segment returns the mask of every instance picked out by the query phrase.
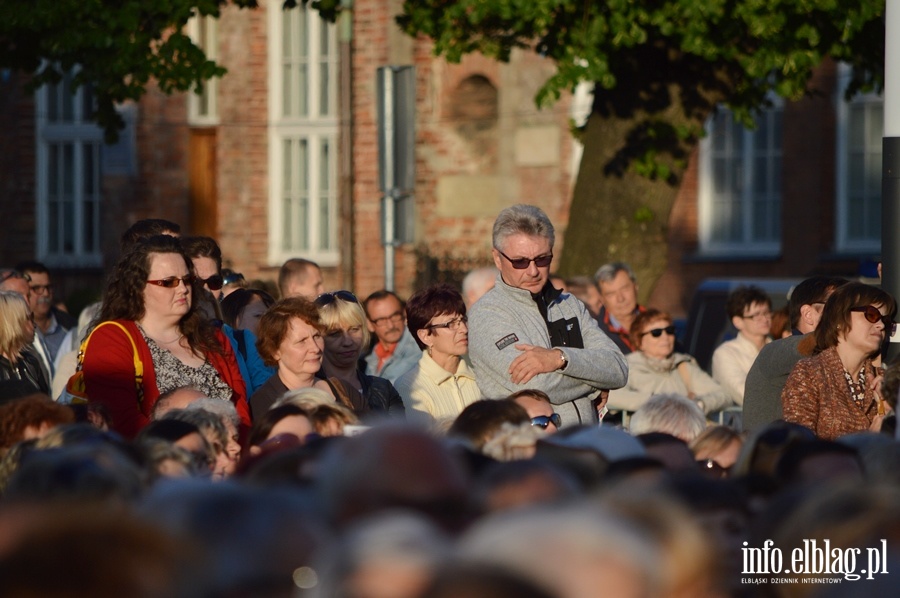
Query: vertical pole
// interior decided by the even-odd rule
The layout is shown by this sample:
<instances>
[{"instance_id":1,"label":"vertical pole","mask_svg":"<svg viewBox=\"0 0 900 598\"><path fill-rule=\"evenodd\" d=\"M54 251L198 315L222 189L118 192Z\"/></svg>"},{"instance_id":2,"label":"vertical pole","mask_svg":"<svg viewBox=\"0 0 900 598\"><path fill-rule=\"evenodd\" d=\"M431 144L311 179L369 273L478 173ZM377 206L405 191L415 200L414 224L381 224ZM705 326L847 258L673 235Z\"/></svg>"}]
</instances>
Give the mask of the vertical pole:
<instances>
[{"instance_id":1,"label":"vertical pole","mask_svg":"<svg viewBox=\"0 0 900 598\"><path fill-rule=\"evenodd\" d=\"M395 200L393 192L395 188L394 141L394 110L395 106L394 85L394 70L386 69L384 75L384 136L385 140L384 149L384 184L385 194L382 201L382 206L384 217L385 289L393 291L395 267L394 263L395 215Z\"/></svg>"},{"instance_id":2,"label":"vertical pole","mask_svg":"<svg viewBox=\"0 0 900 598\"><path fill-rule=\"evenodd\" d=\"M885 60L884 115L882 205L882 287L896 298L900 298L900 105L900 74L897 70L900 65L900 0L887 0L885 22ZM892 336L886 359L887 363L900 353L900 334L896 333Z\"/></svg>"}]
</instances>

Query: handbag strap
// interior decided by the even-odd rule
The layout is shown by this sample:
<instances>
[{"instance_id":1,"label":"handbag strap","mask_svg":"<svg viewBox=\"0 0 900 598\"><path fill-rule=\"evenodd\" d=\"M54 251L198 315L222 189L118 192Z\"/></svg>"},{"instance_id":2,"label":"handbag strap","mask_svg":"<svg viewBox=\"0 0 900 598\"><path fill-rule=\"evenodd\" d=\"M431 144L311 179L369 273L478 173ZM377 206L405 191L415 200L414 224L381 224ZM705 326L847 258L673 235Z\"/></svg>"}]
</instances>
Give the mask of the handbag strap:
<instances>
[{"instance_id":1,"label":"handbag strap","mask_svg":"<svg viewBox=\"0 0 900 598\"><path fill-rule=\"evenodd\" d=\"M125 335L128 339L131 345L133 353L133 361L135 372L135 381L138 394L138 401L141 402L143 398L143 374L144 376L143 364L140 358L135 341L126 327L118 322L109 320L102 322L95 326L82 342L78 355L78 362L76 368L76 372L82 371L85 353L89 342L95 332L101 327L105 325L112 325L118 327Z\"/></svg>"}]
</instances>

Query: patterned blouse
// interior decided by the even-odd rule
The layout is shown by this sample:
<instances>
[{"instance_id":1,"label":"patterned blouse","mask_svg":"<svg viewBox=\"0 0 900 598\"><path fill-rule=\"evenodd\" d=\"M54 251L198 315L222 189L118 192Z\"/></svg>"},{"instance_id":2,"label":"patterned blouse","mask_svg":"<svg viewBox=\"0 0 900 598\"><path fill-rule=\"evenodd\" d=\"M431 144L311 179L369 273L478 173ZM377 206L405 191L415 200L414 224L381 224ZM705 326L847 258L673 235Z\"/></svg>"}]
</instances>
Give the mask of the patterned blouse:
<instances>
[{"instance_id":1,"label":"patterned blouse","mask_svg":"<svg viewBox=\"0 0 900 598\"><path fill-rule=\"evenodd\" d=\"M150 350L158 389L161 394L180 387L189 386L194 386L204 393L207 397L230 401L234 391L220 378L218 373L211 363L207 360L198 368L191 367L183 363L169 351L159 347L155 341L139 328Z\"/></svg>"}]
</instances>

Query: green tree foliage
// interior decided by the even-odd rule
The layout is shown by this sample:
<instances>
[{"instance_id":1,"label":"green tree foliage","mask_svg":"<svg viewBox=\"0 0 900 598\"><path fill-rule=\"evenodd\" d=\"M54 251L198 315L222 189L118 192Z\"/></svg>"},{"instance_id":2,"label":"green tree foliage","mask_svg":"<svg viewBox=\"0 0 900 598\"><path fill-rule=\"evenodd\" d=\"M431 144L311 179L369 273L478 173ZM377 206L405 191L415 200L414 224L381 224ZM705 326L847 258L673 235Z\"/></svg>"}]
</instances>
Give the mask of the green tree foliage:
<instances>
[{"instance_id":1,"label":"green tree foliage","mask_svg":"<svg viewBox=\"0 0 900 598\"><path fill-rule=\"evenodd\" d=\"M849 93L879 86L883 78L885 0L655 0L406 0L398 22L408 34L431 37L435 53L453 62L474 51L506 62L514 48L530 49L556 62L556 72L537 93L536 104L546 106L582 82L594 83L594 107L582 134L585 150L575 189L561 268L565 275L591 272L607 259L631 260L642 278L645 295L665 266L665 227L688 157L702 134L703 124L718 103L726 105L742 123L752 126L753 115L768 104L773 93L793 101L815 91L807 88L813 70L828 57L854 65L854 74Z\"/></svg>"},{"instance_id":2,"label":"green tree foliage","mask_svg":"<svg viewBox=\"0 0 900 598\"><path fill-rule=\"evenodd\" d=\"M72 89L89 84L96 99L96 120L104 129L109 140L113 140L124 123L115 108L120 102L140 100L152 79L164 93L200 88L205 80L224 75L225 69L209 60L184 32L184 26L193 15L218 16L222 8L229 3L241 8L256 8L256 0L0 0L0 67L30 75L30 88L36 89L45 84L59 82L65 72L77 67ZM340 7L340 0L313 0L311 6L333 21ZM297 0L286 0L283 7L290 8L298 4ZM311 0L300 0L305 5Z\"/></svg>"}]
</instances>

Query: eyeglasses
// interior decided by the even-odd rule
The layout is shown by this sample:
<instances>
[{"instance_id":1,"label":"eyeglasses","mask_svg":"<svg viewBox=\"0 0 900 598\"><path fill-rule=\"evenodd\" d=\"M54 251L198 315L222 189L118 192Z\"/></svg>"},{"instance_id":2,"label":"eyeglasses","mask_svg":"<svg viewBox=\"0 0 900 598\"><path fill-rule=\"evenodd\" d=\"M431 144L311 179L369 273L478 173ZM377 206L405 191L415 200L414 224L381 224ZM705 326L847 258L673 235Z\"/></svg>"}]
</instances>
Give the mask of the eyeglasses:
<instances>
[{"instance_id":1,"label":"eyeglasses","mask_svg":"<svg viewBox=\"0 0 900 598\"><path fill-rule=\"evenodd\" d=\"M892 331L895 324L892 321L889 315L882 315L880 311L875 307L871 305L866 306L851 307L849 311L854 312L862 312L864 315L866 320L871 323L876 323L880 320L884 323L885 329Z\"/></svg>"},{"instance_id":2,"label":"eyeglasses","mask_svg":"<svg viewBox=\"0 0 900 598\"><path fill-rule=\"evenodd\" d=\"M649 334L656 338L660 337L664 333L670 336L675 336L675 325L671 325L663 328L658 328L652 329L643 333L642 332L642 336Z\"/></svg>"},{"instance_id":3,"label":"eyeglasses","mask_svg":"<svg viewBox=\"0 0 900 598\"><path fill-rule=\"evenodd\" d=\"M561 418L558 413L554 413L549 416L544 415L533 417L531 420L531 425L546 429L551 422L558 430L561 426Z\"/></svg>"},{"instance_id":4,"label":"eyeglasses","mask_svg":"<svg viewBox=\"0 0 900 598\"><path fill-rule=\"evenodd\" d=\"M224 285L224 280L222 276L216 274L204 279L198 277L198 281L207 286L210 291L217 291L221 289Z\"/></svg>"},{"instance_id":5,"label":"eyeglasses","mask_svg":"<svg viewBox=\"0 0 900 598\"><path fill-rule=\"evenodd\" d=\"M147 284L151 284L162 287L169 288L177 288L182 281L186 287L190 287L197 278L193 275L189 274L183 277L177 277L173 276L158 280L146 280Z\"/></svg>"},{"instance_id":6,"label":"eyeglasses","mask_svg":"<svg viewBox=\"0 0 900 598\"><path fill-rule=\"evenodd\" d=\"M323 307L332 304L338 299L348 302L355 303L359 303L357 297L351 292L344 290L338 290L340 291L322 293L315 299L314 303L319 307Z\"/></svg>"},{"instance_id":7,"label":"eyeglasses","mask_svg":"<svg viewBox=\"0 0 900 598\"><path fill-rule=\"evenodd\" d=\"M52 290L52 284L48 284L46 285L30 285L31 291L39 295L46 293L46 294L50 294Z\"/></svg>"},{"instance_id":8,"label":"eyeglasses","mask_svg":"<svg viewBox=\"0 0 900 598\"><path fill-rule=\"evenodd\" d=\"M772 311L764 311L766 312L761 312L754 314L742 316L743 319L747 319L755 321L758 321L767 319L771 319L772 315Z\"/></svg>"},{"instance_id":9,"label":"eyeglasses","mask_svg":"<svg viewBox=\"0 0 900 598\"><path fill-rule=\"evenodd\" d=\"M467 316L461 315L447 322L435 324L428 325L423 328L430 330L442 328L446 328L452 331L458 330L462 325L467 324Z\"/></svg>"},{"instance_id":10,"label":"eyeglasses","mask_svg":"<svg viewBox=\"0 0 900 598\"><path fill-rule=\"evenodd\" d=\"M497 248L498 253L510 262L513 268L519 270L527 269L532 261L536 267L546 267L551 264L553 257L552 253L546 255L538 256L534 258L520 258L512 259Z\"/></svg>"},{"instance_id":11,"label":"eyeglasses","mask_svg":"<svg viewBox=\"0 0 900 598\"><path fill-rule=\"evenodd\" d=\"M379 327L383 327L390 323L395 325L400 324L403 320L403 313L399 311L387 316L379 318L374 320L370 320L374 326Z\"/></svg>"}]
</instances>

